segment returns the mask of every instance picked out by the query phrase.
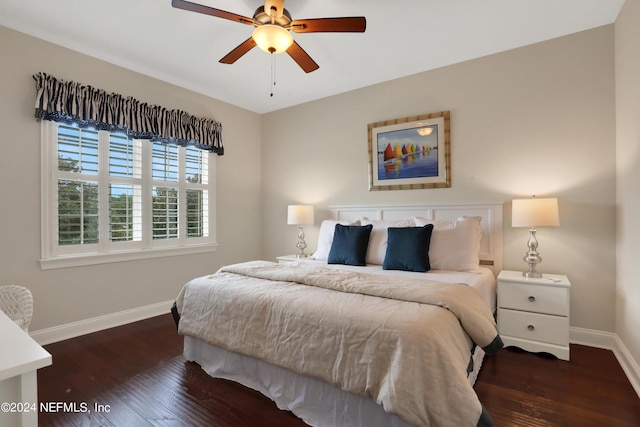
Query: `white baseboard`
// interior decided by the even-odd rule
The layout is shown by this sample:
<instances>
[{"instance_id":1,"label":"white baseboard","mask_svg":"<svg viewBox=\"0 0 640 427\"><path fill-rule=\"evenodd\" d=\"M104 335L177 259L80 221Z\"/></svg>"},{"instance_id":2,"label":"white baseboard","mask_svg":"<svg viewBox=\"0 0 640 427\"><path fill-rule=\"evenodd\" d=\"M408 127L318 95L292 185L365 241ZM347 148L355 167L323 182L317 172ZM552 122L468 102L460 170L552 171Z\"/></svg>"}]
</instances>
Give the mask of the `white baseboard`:
<instances>
[{"instance_id":1,"label":"white baseboard","mask_svg":"<svg viewBox=\"0 0 640 427\"><path fill-rule=\"evenodd\" d=\"M41 345L45 345L114 327L169 313L173 300L170 300L145 306L87 319L40 330L29 332L32 338Z\"/></svg>"},{"instance_id":2,"label":"white baseboard","mask_svg":"<svg viewBox=\"0 0 640 427\"><path fill-rule=\"evenodd\" d=\"M615 338L617 346L613 351L635 390L640 398L640 367L637 362L632 356L624 344L616 334Z\"/></svg>"},{"instance_id":3,"label":"white baseboard","mask_svg":"<svg viewBox=\"0 0 640 427\"><path fill-rule=\"evenodd\" d=\"M597 348L613 350L616 346L615 335L614 333L574 327L570 327L570 342L574 344L579 344Z\"/></svg>"},{"instance_id":4,"label":"white baseboard","mask_svg":"<svg viewBox=\"0 0 640 427\"><path fill-rule=\"evenodd\" d=\"M576 344L580 344L593 347L607 349L613 352L634 389L640 398L640 367L619 337L614 333L571 327L570 330L570 342Z\"/></svg>"}]
</instances>

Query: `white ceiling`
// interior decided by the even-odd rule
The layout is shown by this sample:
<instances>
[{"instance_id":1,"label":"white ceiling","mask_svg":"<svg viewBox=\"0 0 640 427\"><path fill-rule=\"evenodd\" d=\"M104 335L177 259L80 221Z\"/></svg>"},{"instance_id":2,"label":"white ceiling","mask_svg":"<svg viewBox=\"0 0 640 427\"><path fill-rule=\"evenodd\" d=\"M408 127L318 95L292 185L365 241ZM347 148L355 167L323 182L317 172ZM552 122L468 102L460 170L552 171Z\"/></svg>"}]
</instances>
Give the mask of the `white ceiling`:
<instances>
[{"instance_id":1,"label":"white ceiling","mask_svg":"<svg viewBox=\"0 0 640 427\"><path fill-rule=\"evenodd\" d=\"M214 17L172 8L169 0L0 0L0 24L45 40L258 113L264 113L385 81L604 25L614 22L625 0L408 0L386 1L358 0L286 0L285 6L294 19L352 16L364 16L368 19L366 33L316 33L294 34L294 38L321 67L306 75L287 54L276 56L276 84L274 96L270 98L271 57L256 47L232 65L219 64L218 60L251 35L252 27ZM190 0L212 7L251 17L262 0Z\"/></svg>"}]
</instances>

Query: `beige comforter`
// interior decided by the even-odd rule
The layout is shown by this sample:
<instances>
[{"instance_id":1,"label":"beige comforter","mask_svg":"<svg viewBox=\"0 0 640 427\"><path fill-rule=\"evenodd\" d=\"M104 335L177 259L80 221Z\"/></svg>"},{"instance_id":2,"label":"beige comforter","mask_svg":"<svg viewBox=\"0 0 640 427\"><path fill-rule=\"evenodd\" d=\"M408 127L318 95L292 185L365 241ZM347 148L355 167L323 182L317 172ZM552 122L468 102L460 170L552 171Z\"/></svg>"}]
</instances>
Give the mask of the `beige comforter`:
<instances>
[{"instance_id":1,"label":"beige comforter","mask_svg":"<svg viewBox=\"0 0 640 427\"><path fill-rule=\"evenodd\" d=\"M375 275L333 270L325 267L279 264L257 261L225 267L215 274L192 280L186 285L177 302L180 313L179 333L196 337L231 351L258 358L301 374L322 379L344 390L371 398L390 412L417 426L476 426L483 409L466 376L472 342L488 349L500 348L493 315L474 290L463 284L448 284L411 278L393 279Z\"/></svg>"}]
</instances>

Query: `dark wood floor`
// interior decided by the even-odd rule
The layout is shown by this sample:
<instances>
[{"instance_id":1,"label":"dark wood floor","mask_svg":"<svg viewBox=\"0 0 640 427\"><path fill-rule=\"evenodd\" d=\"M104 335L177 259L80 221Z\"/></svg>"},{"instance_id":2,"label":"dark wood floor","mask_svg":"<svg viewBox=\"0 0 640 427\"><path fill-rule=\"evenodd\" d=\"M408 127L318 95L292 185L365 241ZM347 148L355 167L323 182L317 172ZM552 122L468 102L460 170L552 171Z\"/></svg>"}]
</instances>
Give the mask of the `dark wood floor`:
<instances>
[{"instance_id":1,"label":"dark wood floor","mask_svg":"<svg viewBox=\"0 0 640 427\"><path fill-rule=\"evenodd\" d=\"M53 356L53 365L38 371L39 398L41 402L64 402L70 405L55 412L39 414L40 426L141 426L289 427L306 425L288 412L278 410L272 402L258 393L228 381L209 378L197 364L187 362L182 356L182 339L177 334L170 314L45 346ZM611 352L572 344L571 363L517 351L503 350L493 357L486 359L476 385L479 396L493 418L496 426L640 426L640 401Z\"/></svg>"},{"instance_id":2,"label":"dark wood floor","mask_svg":"<svg viewBox=\"0 0 640 427\"><path fill-rule=\"evenodd\" d=\"M533 354L510 348L501 351L496 355L485 359L475 386L476 392L494 420L496 426L574 426L579 427L602 426L640 426L640 399L632 387L612 351L571 344L571 362L561 361L552 356Z\"/></svg>"}]
</instances>

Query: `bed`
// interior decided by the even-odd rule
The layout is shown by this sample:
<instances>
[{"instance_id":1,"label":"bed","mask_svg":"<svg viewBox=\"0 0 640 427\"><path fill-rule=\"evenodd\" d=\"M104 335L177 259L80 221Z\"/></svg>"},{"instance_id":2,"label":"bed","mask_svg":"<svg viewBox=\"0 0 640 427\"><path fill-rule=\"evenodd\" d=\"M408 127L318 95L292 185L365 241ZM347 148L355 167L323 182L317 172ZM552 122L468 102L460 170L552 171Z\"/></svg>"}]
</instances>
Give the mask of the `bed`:
<instances>
[{"instance_id":1,"label":"bed","mask_svg":"<svg viewBox=\"0 0 640 427\"><path fill-rule=\"evenodd\" d=\"M331 218L322 222L313 258L285 264L263 261L253 261L224 267L214 274L191 280L182 290L173 309L184 344L184 357L199 364L210 376L234 380L271 398L279 408L289 410L311 426L326 426L492 426L491 418L482 406L472 388L484 357L503 347L495 327L495 277L502 264L502 206L498 204L462 204L456 205L364 206L331 207Z\"/></svg>"}]
</instances>

